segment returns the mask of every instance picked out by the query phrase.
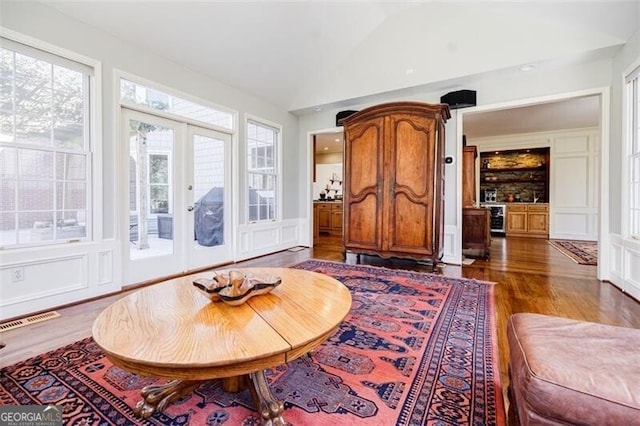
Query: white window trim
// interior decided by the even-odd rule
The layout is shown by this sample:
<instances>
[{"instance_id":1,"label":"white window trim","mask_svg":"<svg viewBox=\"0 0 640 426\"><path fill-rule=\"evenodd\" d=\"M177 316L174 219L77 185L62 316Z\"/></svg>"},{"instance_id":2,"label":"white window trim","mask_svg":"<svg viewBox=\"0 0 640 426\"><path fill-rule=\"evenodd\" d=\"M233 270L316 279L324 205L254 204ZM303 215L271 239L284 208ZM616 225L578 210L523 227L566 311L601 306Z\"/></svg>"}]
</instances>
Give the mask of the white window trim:
<instances>
[{"instance_id":1,"label":"white window trim","mask_svg":"<svg viewBox=\"0 0 640 426\"><path fill-rule=\"evenodd\" d=\"M634 118L631 116L632 110L631 105L634 100L629 98L629 91L627 86L633 74L640 71L640 58L639 58L629 66L623 74L622 82L623 106L623 122L622 131L625 142L624 157L622 162L623 166L623 179L625 190L622 197L622 234L627 238L635 240L640 239L640 235L633 235L632 228L631 209L633 197L632 193L631 178L633 172L631 162L631 157L633 153L633 142L632 127ZM638 86L637 95L640 99L640 88ZM640 73L637 76L640 87ZM640 134L636 136L640 137Z\"/></svg>"},{"instance_id":2,"label":"white window trim","mask_svg":"<svg viewBox=\"0 0 640 426\"><path fill-rule=\"evenodd\" d=\"M89 79L89 143L87 167L87 172L89 177L88 184L91 189L87 203L88 212L87 217L87 233L85 238L87 242L103 240L103 192L101 183L103 172L102 117L102 62L97 60L57 46L9 29L0 26L0 37L70 60L94 69L92 75ZM44 246L64 244L69 244L69 242L59 241L53 241ZM35 246L20 245L16 249L28 249Z\"/></svg>"},{"instance_id":3,"label":"white window trim","mask_svg":"<svg viewBox=\"0 0 640 426\"><path fill-rule=\"evenodd\" d=\"M283 213L283 168L282 153L283 127L282 125L254 115L246 113L244 117L243 127L244 131L244 141L243 145L244 149L244 185L243 189L245 202L245 207L246 223L250 225L262 224L272 222L278 222L282 221ZM248 177L249 173L248 166L248 138L247 129L249 121L251 121L271 127L278 131L278 136L275 148L276 152L277 185L276 190L276 204L275 202L276 213L273 220L268 220L250 221L249 204L249 198Z\"/></svg>"}]
</instances>

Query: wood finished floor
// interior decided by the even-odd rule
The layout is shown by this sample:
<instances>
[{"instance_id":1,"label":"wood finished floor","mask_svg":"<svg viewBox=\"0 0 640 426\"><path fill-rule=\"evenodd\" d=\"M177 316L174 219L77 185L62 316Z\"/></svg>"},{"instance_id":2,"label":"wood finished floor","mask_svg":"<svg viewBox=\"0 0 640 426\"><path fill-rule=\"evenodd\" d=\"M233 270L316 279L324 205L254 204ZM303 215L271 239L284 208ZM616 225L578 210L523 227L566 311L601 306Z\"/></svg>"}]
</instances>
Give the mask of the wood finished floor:
<instances>
[{"instance_id":1,"label":"wood finished floor","mask_svg":"<svg viewBox=\"0 0 640 426\"><path fill-rule=\"evenodd\" d=\"M447 265L443 271L444 275L460 278L464 277L496 282L495 293L495 305L501 377L503 389L507 386L508 345L506 338L506 323L511 314L519 312L533 312L640 329L640 303L606 282L596 280L596 267L577 264L548 244L546 240L514 237L495 237L492 241L490 261L478 260L467 266ZM7 346L0 350L0 368L90 336L92 324L97 315L106 307L129 292L119 294L59 309L61 317L0 333L0 340ZM343 262L340 237L324 236L317 240L313 248L296 251L286 251L238 263L237 267L262 266L287 267L311 258ZM362 263L367 264L420 271L429 271L430 267L409 261L387 260L363 256ZM355 256L349 254L345 262L355 264Z\"/></svg>"}]
</instances>

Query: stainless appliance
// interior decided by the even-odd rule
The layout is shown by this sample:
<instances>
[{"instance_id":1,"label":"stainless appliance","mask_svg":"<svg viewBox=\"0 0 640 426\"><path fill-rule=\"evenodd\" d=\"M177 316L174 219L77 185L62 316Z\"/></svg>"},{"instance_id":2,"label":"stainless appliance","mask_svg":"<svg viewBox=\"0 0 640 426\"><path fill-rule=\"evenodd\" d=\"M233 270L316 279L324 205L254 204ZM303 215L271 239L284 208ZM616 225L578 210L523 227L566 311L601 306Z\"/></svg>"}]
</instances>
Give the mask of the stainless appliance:
<instances>
[{"instance_id":1,"label":"stainless appliance","mask_svg":"<svg viewBox=\"0 0 640 426\"><path fill-rule=\"evenodd\" d=\"M493 203L497 201L497 190L495 189L488 189L484 191L484 202L489 202Z\"/></svg>"},{"instance_id":2,"label":"stainless appliance","mask_svg":"<svg viewBox=\"0 0 640 426\"><path fill-rule=\"evenodd\" d=\"M491 233L500 233L504 234L506 231L506 204L495 204L481 204L481 207L490 209L491 213L490 215L491 229Z\"/></svg>"}]
</instances>

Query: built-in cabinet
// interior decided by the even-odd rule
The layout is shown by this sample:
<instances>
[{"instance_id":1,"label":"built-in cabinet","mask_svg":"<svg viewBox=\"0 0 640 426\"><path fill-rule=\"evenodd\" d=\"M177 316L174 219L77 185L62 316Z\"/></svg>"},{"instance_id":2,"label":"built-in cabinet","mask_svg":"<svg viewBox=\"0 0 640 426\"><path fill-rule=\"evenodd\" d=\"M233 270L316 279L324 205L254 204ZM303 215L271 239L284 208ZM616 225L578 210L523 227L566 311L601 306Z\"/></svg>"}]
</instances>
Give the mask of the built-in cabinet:
<instances>
[{"instance_id":1,"label":"built-in cabinet","mask_svg":"<svg viewBox=\"0 0 640 426\"><path fill-rule=\"evenodd\" d=\"M508 204L506 214L507 218L506 231L506 236L522 236L544 238L548 238L549 232L549 208L548 204L513 203L515 204Z\"/></svg>"},{"instance_id":2,"label":"built-in cabinet","mask_svg":"<svg viewBox=\"0 0 640 426\"><path fill-rule=\"evenodd\" d=\"M444 153L445 121L451 116L446 104L427 104L415 102L396 102L370 107L352 115L341 121L345 129L344 202L344 253L368 254L430 261L435 269L443 253L444 219Z\"/></svg>"},{"instance_id":3,"label":"built-in cabinet","mask_svg":"<svg viewBox=\"0 0 640 426\"><path fill-rule=\"evenodd\" d=\"M314 202L314 236L318 237L320 233L327 233L333 235L341 235L343 227L342 223L343 213L343 203L340 201L324 202L320 201L318 202Z\"/></svg>"},{"instance_id":4,"label":"built-in cabinet","mask_svg":"<svg viewBox=\"0 0 640 426\"><path fill-rule=\"evenodd\" d=\"M465 146L463 149L462 174L462 193L463 207L477 207L476 200L476 168L477 148L474 146Z\"/></svg>"}]
</instances>

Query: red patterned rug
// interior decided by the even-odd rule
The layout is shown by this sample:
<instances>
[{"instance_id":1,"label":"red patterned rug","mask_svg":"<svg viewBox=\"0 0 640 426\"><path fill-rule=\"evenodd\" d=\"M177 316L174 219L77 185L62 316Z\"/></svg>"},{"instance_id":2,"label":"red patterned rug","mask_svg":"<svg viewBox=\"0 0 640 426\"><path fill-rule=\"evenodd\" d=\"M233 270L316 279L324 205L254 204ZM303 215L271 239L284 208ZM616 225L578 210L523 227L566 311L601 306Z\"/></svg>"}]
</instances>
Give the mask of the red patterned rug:
<instances>
[{"instance_id":1,"label":"red patterned rug","mask_svg":"<svg viewBox=\"0 0 640 426\"><path fill-rule=\"evenodd\" d=\"M313 354L267 372L267 377L274 395L285 402L285 418L290 425L505 425L505 420L498 365L493 299L493 284L486 282L367 266L357 266L310 260L294 267L320 272L334 277L350 288L353 298L352 309L337 332ZM53 404L63 406L64 425L259 425L259 417L255 411L248 390L233 394L224 392L217 381L208 382L166 409L145 421L135 418L132 408L140 398L140 388L162 380L136 376L111 364L90 337L73 344L0 370L0 405Z\"/></svg>"},{"instance_id":2,"label":"red patterned rug","mask_svg":"<svg viewBox=\"0 0 640 426\"><path fill-rule=\"evenodd\" d=\"M597 265L598 251L598 246L596 241L585 241L563 240L548 240L549 244L577 263L585 265Z\"/></svg>"}]
</instances>

